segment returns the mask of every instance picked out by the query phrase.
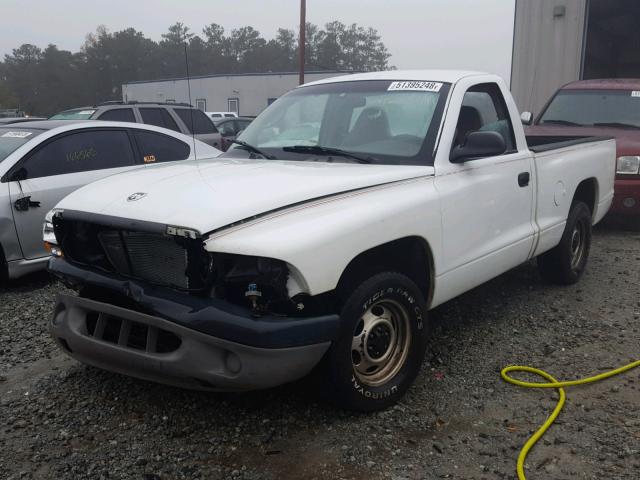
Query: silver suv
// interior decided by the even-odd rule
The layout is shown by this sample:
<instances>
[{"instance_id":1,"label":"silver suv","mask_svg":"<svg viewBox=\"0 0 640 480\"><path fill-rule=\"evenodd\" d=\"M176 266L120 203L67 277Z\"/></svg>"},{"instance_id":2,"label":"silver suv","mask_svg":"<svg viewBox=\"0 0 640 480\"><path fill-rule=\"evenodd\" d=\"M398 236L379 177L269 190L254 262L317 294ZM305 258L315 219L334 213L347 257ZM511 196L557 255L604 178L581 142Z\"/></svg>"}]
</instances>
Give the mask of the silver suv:
<instances>
[{"instance_id":1,"label":"silver suv","mask_svg":"<svg viewBox=\"0 0 640 480\"><path fill-rule=\"evenodd\" d=\"M110 101L93 106L78 108L63 111L51 117L50 120L98 120L117 121L148 124L166 128L191 136L216 148L221 149L221 136L211 119L203 112L186 103L153 103Z\"/></svg>"}]
</instances>

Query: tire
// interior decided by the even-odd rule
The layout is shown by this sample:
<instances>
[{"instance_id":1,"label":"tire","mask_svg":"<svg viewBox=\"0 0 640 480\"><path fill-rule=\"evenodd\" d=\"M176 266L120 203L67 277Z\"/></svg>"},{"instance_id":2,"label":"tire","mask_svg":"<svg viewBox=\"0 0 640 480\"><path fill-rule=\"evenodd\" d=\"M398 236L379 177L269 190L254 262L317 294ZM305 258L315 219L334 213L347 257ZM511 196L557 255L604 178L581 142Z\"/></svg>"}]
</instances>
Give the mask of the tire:
<instances>
[{"instance_id":1,"label":"tire","mask_svg":"<svg viewBox=\"0 0 640 480\"><path fill-rule=\"evenodd\" d=\"M538 257L537 262L539 271L543 279L551 283L563 285L569 285L578 282L586 269L592 238L592 215L588 206L582 202L577 202L572 205L560 243L554 248Z\"/></svg>"},{"instance_id":2,"label":"tire","mask_svg":"<svg viewBox=\"0 0 640 480\"><path fill-rule=\"evenodd\" d=\"M3 287L7 285L8 281L8 268L3 249L1 245L0 246L0 287Z\"/></svg>"},{"instance_id":3,"label":"tire","mask_svg":"<svg viewBox=\"0 0 640 480\"><path fill-rule=\"evenodd\" d=\"M423 296L413 281L399 273L386 272L377 274L360 284L345 302L341 312L341 327L339 337L331 346L318 370L318 377L320 392L324 398L338 407L350 410L368 412L383 409L396 403L411 385L420 371L427 343L427 307Z\"/></svg>"}]
</instances>

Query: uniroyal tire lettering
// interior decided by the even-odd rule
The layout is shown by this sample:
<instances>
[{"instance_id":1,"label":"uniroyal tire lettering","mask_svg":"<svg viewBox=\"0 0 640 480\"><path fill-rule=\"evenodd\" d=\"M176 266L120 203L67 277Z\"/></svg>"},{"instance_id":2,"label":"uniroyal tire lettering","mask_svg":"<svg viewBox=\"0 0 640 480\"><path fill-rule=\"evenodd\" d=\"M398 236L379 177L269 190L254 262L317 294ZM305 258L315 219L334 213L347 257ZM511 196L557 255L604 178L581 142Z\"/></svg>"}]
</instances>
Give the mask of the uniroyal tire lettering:
<instances>
[{"instance_id":1,"label":"uniroyal tire lettering","mask_svg":"<svg viewBox=\"0 0 640 480\"><path fill-rule=\"evenodd\" d=\"M355 376L352 376L352 382L354 389L364 397L374 399L382 399L390 397L398 391L398 386L393 386L386 390L382 392L374 392L366 389L357 382Z\"/></svg>"}]
</instances>

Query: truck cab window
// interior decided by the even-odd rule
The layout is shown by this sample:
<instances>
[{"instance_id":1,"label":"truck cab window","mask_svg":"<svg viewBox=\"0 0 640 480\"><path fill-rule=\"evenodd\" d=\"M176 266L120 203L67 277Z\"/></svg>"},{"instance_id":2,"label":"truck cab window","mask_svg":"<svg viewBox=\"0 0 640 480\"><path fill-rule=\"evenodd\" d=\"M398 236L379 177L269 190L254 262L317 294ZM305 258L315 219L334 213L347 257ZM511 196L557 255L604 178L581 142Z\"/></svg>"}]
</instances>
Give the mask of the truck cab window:
<instances>
[{"instance_id":1,"label":"truck cab window","mask_svg":"<svg viewBox=\"0 0 640 480\"><path fill-rule=\"evenodd\" d=\"M516 150L514 133L506 103L497 84L489 83L474 86L467 91L464 96L452 147L463 145L468 134L475 131L494 131L502 135L507 146L506 153L511 153Z\"/></svg>"}]
</instances>

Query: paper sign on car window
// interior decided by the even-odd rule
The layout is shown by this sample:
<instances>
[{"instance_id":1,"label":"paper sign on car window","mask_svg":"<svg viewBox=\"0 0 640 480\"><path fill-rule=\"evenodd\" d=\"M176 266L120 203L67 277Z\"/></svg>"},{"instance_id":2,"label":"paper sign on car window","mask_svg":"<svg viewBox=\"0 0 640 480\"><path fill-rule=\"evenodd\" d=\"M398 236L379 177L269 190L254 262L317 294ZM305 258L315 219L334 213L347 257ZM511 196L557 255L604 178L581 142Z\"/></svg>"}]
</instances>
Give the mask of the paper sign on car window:
<instances>
[{"instance_id":1,"label":"paper sign on car window","mask_svg":"<svg viewBox=\"0 0 640 480\"><path fill-rule=\"evenodd\" d=\"M152 163L156 161L156 157L153 155L147 155L143 157L144 162L147 163Z\"/></svg>"},{"instance_id":2,"label":"paper sign on car window","mask_svg":"<svg viewBox=\"0 0 640 480\"><path fill-rule=\"evenodd\" d=\"M3 134L2 137L11 138L26 138L31 135L32 135L32 132L18 131L10 131Z\"/></svg>"},{"instance_id":3,"label":"paper sign on car window","mask_svg":"<svg viewBox=\"0 0 640 480\"><path fill-rule=\"evenodd\" d=\"M94 113L96 111L94 110L83 110L78 113L80 115L90 115Z\"/></svg>"},{"instance_id":4,"label":"paper sign on car window","mask_svg":"<svg viewBox=\"0 0 640 480\"><path fill-rule=\"evenodd\" d=\"M418 91L435 92L439 92L443 84L438 82L424 81L395 81L390 84L387 91Z\"/></svg>"},{"instance_id":5,"label":"paper sign on car window","mask_svg":"<svg viewBox=\"0 0 640 480\"><path fill-rule=\"evenodd\" d=\"M632 91L631 94L632 97L640 97L640 91Z\"/></svg>"}]
</instances>

